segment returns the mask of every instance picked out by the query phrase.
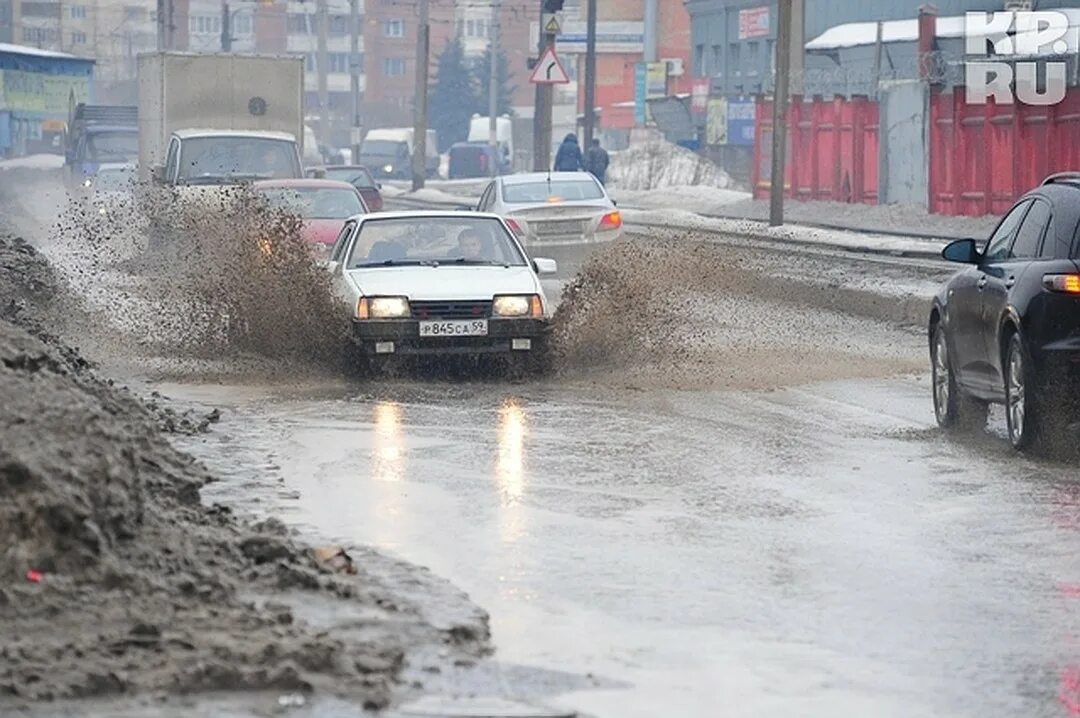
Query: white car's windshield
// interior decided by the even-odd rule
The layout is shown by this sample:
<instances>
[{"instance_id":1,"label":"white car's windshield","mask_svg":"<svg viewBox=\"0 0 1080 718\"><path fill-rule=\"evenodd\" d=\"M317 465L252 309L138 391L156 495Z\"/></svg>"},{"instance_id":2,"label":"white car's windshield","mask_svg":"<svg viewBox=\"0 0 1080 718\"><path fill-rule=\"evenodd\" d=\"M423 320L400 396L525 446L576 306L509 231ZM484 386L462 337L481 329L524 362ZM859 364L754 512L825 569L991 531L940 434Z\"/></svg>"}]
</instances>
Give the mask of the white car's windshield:
<instances>
[{"instance_id":1,"label":"white car's windshield","mask_svg":"<svg viewBox=\"0 0 1080 718\"><path fill-rule=\"evenodd\" d=\"M83 158L98 162L121 162L135 159L138 155L138 136L133 132L101 132L86 136Z\"/></svg>"},{"instance_id":2,"label":"white car's windshield","mask_svg":"<svg viewBox=\"0 0 1080 718\"><path fill-rule=\"evenodd\" d=\"M595 200L604 198L603 192L597 183L589 178L580 180L553 180L549 182L544 180L533 182L504 184L503 189L503 198L505 202L510 204L523 203L535 203L553 201Z\"/></svg>"},{"instance_id":3,"label":"white car's windshield","mask_svg":"<svg viewBox=\"0 0 1080 718\"><path fill-rule=\"evenodd\" d=\"M408 156L409 152L408 143L403 141L379 140L365 140L361 148L361 155L382 156L387 157Z\"/></svg>"},{"instance_id":4,"label":"white car's windshield","mask_svg":"<svg viewBox=\"0 0 1080 718\"><path fill-rule=\"evenodd\" d=\"M419 264L446 264L523 266L527 262L502 223L494 218L471 217L375 218L362 224L348 262L349 268Z\"/></svg>"},{"instance_id":5,"label":"white car's windshield","mask_svg":"<svg viewBox=\"0 0 1080 718\"><path fill-rule=\"evenodd\" d=\"M343 219L365 212L360 198L354 190L341 188L302 188L285 188L261 189L260 193L267 199L274 208L293 213L305 219Z\"/></svg>"},{"instance_id":6,"label":"white car's windshield","mask_svg":"<svg viewBox=\"0 0 1080 718\"><path fill-rule=\"evenodd\" d=\"M135 176L134 171L129 169L108 169L99 171L93 181L93 188L95 192L122 192L129 191L132 187Z\"/></svg>"},{"instance_id":7,"label":"white car's windshield","mask_svg":"<svg viewBox=\"0 0 1080 718\"><path fill-rule=\"evenodd\" d=\"M294 143L286 140L263 138L225 136L221 137L197 137L184 140L182 144L179 175L181 180L196 181L203 178L227 178L232 176L257 177L269 179L298 177L300 171Z\"/></svg>"}]
</instances>

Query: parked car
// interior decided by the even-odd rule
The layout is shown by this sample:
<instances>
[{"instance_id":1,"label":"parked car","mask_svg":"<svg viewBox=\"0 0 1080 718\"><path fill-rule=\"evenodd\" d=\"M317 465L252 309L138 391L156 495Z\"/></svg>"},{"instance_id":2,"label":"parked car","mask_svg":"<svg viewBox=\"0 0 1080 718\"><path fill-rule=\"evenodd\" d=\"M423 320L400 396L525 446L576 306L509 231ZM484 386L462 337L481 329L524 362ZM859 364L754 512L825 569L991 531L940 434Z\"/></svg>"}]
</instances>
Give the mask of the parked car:
<instances>
[{"instance_id":1,"label":"parked car","mask_svg":"<svg viewBox=\"0 0 1080 718\"><path fill-rule=\"evenodd\" d=\"M339 235L327 264L352 323L354 343L364 361L382 363L404 355L500 355L523 368L540 368L549 329L550 308L538 275L556 272L554 260L530 258L504 222L497 215L450 211L380 213L351 218Z\"/></svg>"},{"instance_id":2,"label":"parked car","mask_svg":"<svg viewBox=\"0 0 1080 718\"><path fill-rule=\"evenodd\" d=\"M369 212L359 191L349 183L330 180L310 179L289 179L285 180L269 180L256 182L252 185L254 190L266 198L273 207L295 213L304 220L303 239L313 244L318 257L324 258L328 255L346 220Z\"/></svg>"},{"instance_id":3,"label":"parked car","mask_svg":"<svg viewBox=\"0 0 1080 718\"><path fill-rule=\"evenodd\" d=\"M517 236L528 245L547 242L601 242L616 240L622 233L622 217L605 189L591 174L584 172L552 172L511 175L495 178L484 191L477 206L478 211L495 213L503 217Z\"/></svg>"},{"instance_id":4,"label":"parked car","mask_svg":"<svg viewBox=\"0 0 1080 718\"><path fill-rule=\"evenodd\" d=\"M353 185L363 197L369 211L375 212L383 210L383 199L381 194L382 184L376 181L368 168L362 165L336 165L326 167L309 169L307 173L309 177L315 177L347 182Z\"/></svg>"},{"instance_id":5,"label":"parked car","mask_svg":"<svg viewBox=\"0 0 1080 718\"><path fill-rule=\"evenodd\" d=\"M950 243L942 252L945 259L970 265L953 276L935 297L929 320L930 351L933 375L933 398L937 421L943 428L983 426L989 403L1004 403L1009 440L1017 450L1053 442L1068 423L1080 417L1077 412L1080 384L1080 172L1051 176L1039 187L1023 196L1007 213L983 247L971 238Z\"/></svg>"}]
</instances>

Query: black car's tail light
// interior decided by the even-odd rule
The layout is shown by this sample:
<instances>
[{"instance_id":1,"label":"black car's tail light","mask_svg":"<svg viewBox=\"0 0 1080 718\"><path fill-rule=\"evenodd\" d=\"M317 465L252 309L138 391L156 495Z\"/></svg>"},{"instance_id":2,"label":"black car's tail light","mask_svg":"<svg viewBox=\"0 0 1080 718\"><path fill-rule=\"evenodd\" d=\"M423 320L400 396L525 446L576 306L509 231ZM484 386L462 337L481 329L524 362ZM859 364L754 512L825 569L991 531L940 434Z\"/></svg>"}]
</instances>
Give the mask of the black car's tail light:
<instances>
[{"instance_id":1,"label":"black car's tail light","mask_svg":"<svg viewBox=\"0 0 1080 718\"><path fill-rule=\"evenodd\" d=\"M1080 295L1080 274L1049 274L1043 276L1043 285L1048 290L1056 292Z\"/></svg>"}]
</instances>

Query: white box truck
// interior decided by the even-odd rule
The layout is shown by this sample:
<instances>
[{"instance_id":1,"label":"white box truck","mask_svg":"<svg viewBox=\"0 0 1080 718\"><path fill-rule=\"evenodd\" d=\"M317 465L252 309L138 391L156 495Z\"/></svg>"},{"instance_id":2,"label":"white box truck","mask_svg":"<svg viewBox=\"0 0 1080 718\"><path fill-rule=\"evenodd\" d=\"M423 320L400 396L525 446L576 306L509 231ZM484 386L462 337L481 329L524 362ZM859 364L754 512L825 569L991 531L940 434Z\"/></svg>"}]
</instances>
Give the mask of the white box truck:
<instances>
[{"instance_id":1,"label":"white box truck","mask_svg":"<svg viewBox=\"0 0 1080 718\"><path fill-rule=\"evenodd\" d=\"M254 179L303 177L302 146L304 139L303 100L303 58L294 56L258 56L161 52L138 56L139 177L168 185L214 185Z\"/></svg>"}]
</instances>

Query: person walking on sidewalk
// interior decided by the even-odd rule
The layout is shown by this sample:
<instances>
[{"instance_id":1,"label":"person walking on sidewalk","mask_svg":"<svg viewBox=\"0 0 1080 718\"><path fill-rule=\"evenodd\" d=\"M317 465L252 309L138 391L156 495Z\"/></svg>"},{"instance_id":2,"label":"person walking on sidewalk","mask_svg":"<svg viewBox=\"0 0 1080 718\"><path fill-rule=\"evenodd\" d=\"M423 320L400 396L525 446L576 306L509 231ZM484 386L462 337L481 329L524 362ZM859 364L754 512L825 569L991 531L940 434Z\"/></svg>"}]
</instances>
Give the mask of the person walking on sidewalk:
<instances>
[{"instance_id":1,"label":"person walking on sidewalk","mask_svg":"<svg viewBox=\"0 0 1080 718\"><path fill-rule=\"evenodd\" d=\"M606 173L609 163L609 156L606 150L601 147L599 140L594 138L592 141L591 146L587 151L584 164L586 171L591 172L602 185L604 185Z\"/></svg>"},{"instance_id":2,"label":"person walking on sidewalk","mask_svg":"<svg viewBox=\"0 0 1080 718\"><path fill-rule=\"evenodd\" d=\"M583 167L583 156L575 134L570 133L565 136L558 150L554 162L554 171L565 171L569 172L580 171Z\"/></svg>"}]
</instances>

